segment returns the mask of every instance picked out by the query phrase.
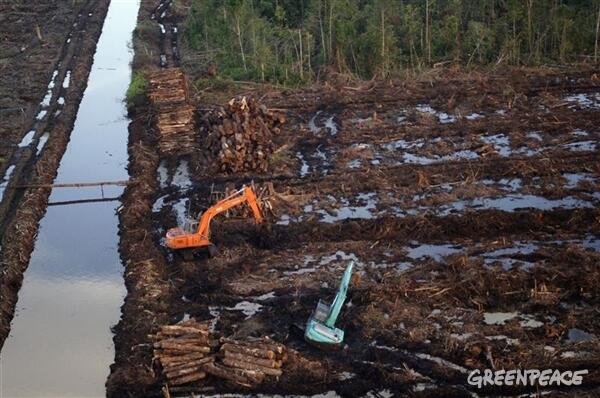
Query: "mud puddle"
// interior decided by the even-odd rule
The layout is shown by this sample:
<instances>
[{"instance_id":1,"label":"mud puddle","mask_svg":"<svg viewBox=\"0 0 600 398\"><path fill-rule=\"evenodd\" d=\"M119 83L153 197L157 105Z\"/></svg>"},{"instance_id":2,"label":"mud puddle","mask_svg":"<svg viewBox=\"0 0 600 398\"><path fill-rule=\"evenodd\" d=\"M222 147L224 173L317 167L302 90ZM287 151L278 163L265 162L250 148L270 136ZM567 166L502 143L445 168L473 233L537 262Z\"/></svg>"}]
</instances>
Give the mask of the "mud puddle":
<instances>
[{"instance_id":1,"label":"mud puddle","mask_svg":"<svg viewBox=\"0 0 600 398\"><path fill-rule=\"evenodd\" d=\"M484 196L454 200L446 203L426 204L419 203L434 197L434 194L426 194L414 195L411 201L404 204L391 193L363 192L350 199L344 196L338 197L328 194L320 199L315 199L302 207L300 213L292 215L287 212L280 215L276 222L280 225L287 225L291 222L299 223L311 219L315 219L322 223L331 224L346 220L372 219L385 215L392 215L398 218L403 218L410 216L432 214L441 217L457 214L463 215L469 212L480 210L497 210L510 213L531 209L539 211L546 211L560 209L591 209L597 207L599 196L598 192L592 192L586 200L569 194L559 198L547 198L543 196L533 194L516 192L519 188L521 183L519 179L504 179L499 181L497 187L504 192L498 195ZM594 180L588 179L583 175L568 176L566 187L576 187L579 182ZM452 186L441 186L438 195L452 193ZM392 205L380 205L380 196L394 201ZM482 180L480 185L488 185L486 180Z\"/></svg>"},{"instance_id":2,"label":"mud puddle","mask_svg":"<svg viewBox=\"0 0 600 398\"><path fill-rule=\"evenodd\" d=\"M339 125L335 120L335 116L324 113L322 111L318 111L309 121L308 126L310 131L314 134L319 134L324 131L333 137L337 135L339 130Z\"/></svg>"},{"instance_id":3,"label":"mud puddle","mask_svg":"<svg viewBox=\"0 0 600 398\"><path fill-rule=\"evenodd\" d=\"M564 101L570 104L568 108L576 110L577 108L582 109L600 109L600 93L585 93L571 94L564 97Z\"/></svg>"},{"instance_id":4,"label":"mud puddle","mask_svg":"<svg viewBox=\"0 0 600 398\"><path fill-rule=\"evenodd\" d=\"M507 212L512 212L524 209L551 210L560 208L564 209L593 208L596 204L569 196L559 199L549 199L535 195L517 194L496 198L483 198L465 201L461 200L444 206L439 207L436 211L438 215L445 215L476 209L486 209L499 210Z\"/></svg>"},{"instance_id":5,"label":"mud puddle","mask_svg":"<svg viewBox=\"0 0 600 398\"><path fill-rule=\"evenodd\" d=\"M4 345L0 360L2 379L0 396L105 396L104 385L114 354L110 329L118 320L125 291L118 251L118 219L116 213L119 203L115 201L50 207L41 222L34 252L26 272L10 334ZM126 179L128 123L123 100L130 77L131 52L128 46L137 16L139 1L120 1L111 3L95 55L94 63L67 150L61 162L56 181L67 182ZM60 189L52 191L51 202L68 201L119 196L123 188ZM36 148L39 152L46 142L40 139ZM70 75L66 76L63 86L70 84Z\"/></svg>"},{"instance_id":6,"label":"mud puddle","mask_svg":"<svg viewBox=\"0 0 600 398\"><path fill-rule=\"evenodd\" d=\"M0 182L0 202L4 196L4 192L14 172L15 167L16 166L12 165L7 168L7 169L4 176Z\"/></svg>"}]
</instances>

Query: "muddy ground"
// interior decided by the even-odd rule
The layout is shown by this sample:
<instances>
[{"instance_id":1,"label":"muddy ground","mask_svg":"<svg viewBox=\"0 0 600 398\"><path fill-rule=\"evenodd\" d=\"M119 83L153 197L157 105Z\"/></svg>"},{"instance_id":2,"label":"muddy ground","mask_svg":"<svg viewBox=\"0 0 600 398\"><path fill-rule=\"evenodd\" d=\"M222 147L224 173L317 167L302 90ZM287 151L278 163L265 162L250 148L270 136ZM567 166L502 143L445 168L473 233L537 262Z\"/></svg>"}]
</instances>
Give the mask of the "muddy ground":
<instances>
[{"instance_id":1,"label":"muddy ground","mask_svg":"<svg viewBox=\"0 0 600 398\"><path fill-rule=\"evenodd\" d=\"M84 3L67 1L40 4L36 1L21 1L19 2L3 2L0 6L1 67L3 79L0 84L0 111L2 115L2 122L0 126L0 133L3 139L2 154L5 155L10 148L10 144L16 145L23 134L30 117L35 116L36 108L45 95L46 86L53 72L52 66L58 62L68 33Z\"/></svg>"},{"instance_id":2,"label":"muddy ground","mask_svg":"<svg viewBox=\"0 0 600 398\"><path fill-rule=\"evenodd\" d=\"M3 178L0 184L0 232L2 249L0 267L0 349L8 333L20 286L32 251L40 220L45 212L50 193L49 189L19 189L14 187L24 184L51 184L56 176L57 170L67 145L91 67L96 46L108 8L109 0L92 0L84 2L65 1L41 4L37 2L5 2L0 5L2 25L2 64L3 78L0 86L2 97L0 126L3 162L0 166ZM24 109L17 112L11 109L15 104ZM40 26L41 42L36 32L35 26Z\"/></svg>"},{"instance_id":3,"label":"muddy ground","mask_svg":"<svg viewBox=\"0 0 600 398\"><path fill-rule=\"evenodd\" d=\"M205 150L184 157L158 158L151 111L147 103L132 108L129 147L131 177L139 181L126 189L121 215L121 250L128 292L120 324L115 329L116 360L107 384L110 396L159 396L163 381L153 364L148 336L160 325L192 318L215 321L215 330L238 337L268 335L296 351L280 379L250 390L209 378L198 384L171 390L172 395L239 393L315 394L333 391L342 396L370 395L449 396L544 394L551 396L595 396L600 393L599 296L596 286L600 276L600 164L599 157L600 87L593 68L577 68L544 70L515 69L499 74L464 73L447 70L423 80L316 87L290 91L252 90L268 106L285 112L289 120L276 140L277 150L266 173L222 174ZM259 188L271 185L276 193L262 199L269 223L258 228L239 211L214 221L211 231L220 253L212 259L201 255L189 262L165 248L161 241L166 230L203 211L228 190L253 182ZM331 301L348 260L355 260L358 278L352 286L338 324L347 334L343 351L322 352L304 343L301 329L320 297ZM589 369L581 387L478 389L466 383L470 369ZM146 38L137 37L135 68L139 71L160 68L161 29L150 18L158 2L144 1L138 20L148 29ZM200 93L196 97L199 121L208 107ZM166 66L175 64L171 53ZM200 144L204 133L197 131Z\"/></svg>"}]
</instances>

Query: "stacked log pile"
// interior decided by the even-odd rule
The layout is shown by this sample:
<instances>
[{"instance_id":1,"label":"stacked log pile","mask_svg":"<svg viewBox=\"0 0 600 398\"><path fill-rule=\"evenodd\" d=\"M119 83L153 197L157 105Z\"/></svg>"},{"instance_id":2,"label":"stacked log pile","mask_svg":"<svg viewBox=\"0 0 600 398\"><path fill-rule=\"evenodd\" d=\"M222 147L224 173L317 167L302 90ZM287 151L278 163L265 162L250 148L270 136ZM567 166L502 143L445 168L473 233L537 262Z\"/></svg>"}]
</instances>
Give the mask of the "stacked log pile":
<instances>
[{"instance_id":1,"label":"stacked log pile","mask_svg":"<svg viewBox=\"0 0 600 398\"><path fill-rule=\"evenodd\" d=\"M211 340L208 324L192 321L175 325L163 325L158 333L150 336L154 341L154 359L159 361L163 369L163 373L171 385L182 385L203 379L207 376L202 366L215 360L211 353L218 344L218 340Z\"/></svg>"},{"instance_id":2,"label":"stacked log pile","mask_svg":"<svg viewBox=\"0 0 600 398\"><path fill-rule=\"evenodd\" d=\"M189 153L196 149L196 143L194 129L194 108L189 102L186 79L182 70L178 68L170 68L151 74L149 81L149 98L156 113L156 125L159 136L159 148L162 155L180 154Z\"/></svg>"},{"instance_id":3,"label":"stacked log pile","mask_svg":"<svg viewBox=\"0 0 600 398\"><path fill-rule=\"evenodd\" d=\"M273 152L273 137L279 133L281 125L287 120L283 114L270 110L265 106L260 104L253 98L242 97L241 99L232 99L226 107L216 112L208 113L204 119L208 133L205 142L205 146L216 159L222 172L263 171L267 171L270 156Z\"/></svg>"},{"instance_id":4,"label":"stacked log pile","mask_svg":"<svg viewBox=\"0 0 600 398\"><path fill-rule=\"evenodd\" d=\"M170 385L179 386L205 379L209 375L247 387L255 387L264 381L266 377L278 377L282 375L282 367L287 359L286 346L275 342L266 336L261 339L245 340L235 340L218 336L209 330L208 324L191 320L175 325L162 326L158 334L149 336L154 340L154 359L158 361L162 368L162 372Z\"/></svg>"},{"instance_id":5,"label":"stacked log pile","mask_svg":"<svg viewBox=\"0 0 600 398\"><path fill-rule=\"evenodd\" d=\"M244 386L252 387L262 383L266 376L271 376L278 377L282 375L282 367L287 359L287 353L284 345L275 342L266 337L261 339L240 341L222 338L220 340L222 344L219 351L219 356L220 362L216 362L208 364L204 368L206 372Z\"/></svg>"}]
</instances>

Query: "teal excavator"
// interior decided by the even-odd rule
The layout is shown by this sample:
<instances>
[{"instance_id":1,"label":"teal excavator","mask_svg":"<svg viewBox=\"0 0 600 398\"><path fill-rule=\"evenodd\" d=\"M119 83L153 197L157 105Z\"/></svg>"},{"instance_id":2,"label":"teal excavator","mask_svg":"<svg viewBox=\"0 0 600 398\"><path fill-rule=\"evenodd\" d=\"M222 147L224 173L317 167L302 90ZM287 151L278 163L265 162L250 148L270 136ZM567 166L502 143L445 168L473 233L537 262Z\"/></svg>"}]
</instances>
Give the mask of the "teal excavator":
<instances>
[{"instance_id":1,"label":"teal excavator","mask_svg":"<svg viewBox=\"0 0 600 398\"><path fill-rule=\"evenodd\" d=\"M343 276L337 293L331 305L321 300L320 299L315 310L310 317L307 322L304 336L306 341L320 348L331 349L339 348L343 342L344 336L344 331L334 326L346 298L346 295L352 274L354 263L351 261L348 265Z\"/></svg>"}]
</instances>

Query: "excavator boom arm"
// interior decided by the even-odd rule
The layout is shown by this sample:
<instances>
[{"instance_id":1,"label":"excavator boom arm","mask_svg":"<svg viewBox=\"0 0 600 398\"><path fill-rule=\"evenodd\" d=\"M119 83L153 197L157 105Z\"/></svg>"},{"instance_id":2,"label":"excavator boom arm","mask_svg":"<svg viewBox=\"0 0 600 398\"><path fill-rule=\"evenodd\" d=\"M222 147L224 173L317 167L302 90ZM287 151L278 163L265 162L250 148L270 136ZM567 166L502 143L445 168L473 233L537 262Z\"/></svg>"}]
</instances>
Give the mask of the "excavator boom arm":
<instances>
[{"instance_id":1,"label":"excavator boom arm","mask_svg":"<svg viewBox=\"0 0 600 398\"><path fill-rule=\"evenodd\" d=\"M325 324L329 327L334 327L342 307L346 298L348 287L350 283L353 269L354 265L354 261L350 261L345 271L337 293L335 298L331 306L329 315L325 321Z\"/></svg>"},{"instance_id":2,"label":"excavator boom arm","mask_svg":"<svg viewBox=\"0 0 600 398\"><path fill-rule=\"evenodd\" d=\"M232 208L247 202L253 213L256 223L260 223L264 220L255 194L252 188L244 186L243 188L232 195L218 202L203 213L199 225L197 233L208 239L210 232L210 221L216 216Z\"/></svg>"}]
</instances>

